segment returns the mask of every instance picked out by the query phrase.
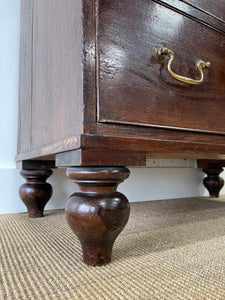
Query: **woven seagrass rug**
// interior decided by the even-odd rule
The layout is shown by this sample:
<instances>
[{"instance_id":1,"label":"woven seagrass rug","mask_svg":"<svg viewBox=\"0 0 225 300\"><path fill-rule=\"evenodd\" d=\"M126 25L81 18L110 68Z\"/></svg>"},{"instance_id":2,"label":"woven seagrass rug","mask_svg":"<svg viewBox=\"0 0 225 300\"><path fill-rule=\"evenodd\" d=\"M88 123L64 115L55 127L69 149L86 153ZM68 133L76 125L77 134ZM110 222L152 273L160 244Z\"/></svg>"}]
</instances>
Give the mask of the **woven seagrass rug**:
<instances>
[{"instance_id":1,"label":"woven seagrass rug","mask_svg":"<svg viewBox=\"0 0 225 300\"><path fill-rule=\"evenodd\" d=\"M63 210L47 211L44 218L36 219L28 219L26 213L5 215L0 215L1 247L1 299L7 300L26 299L83 299L87 300L118 299L167 299L202 299L225 299L225 196L219 200L206 198L179 199L131 204L131 215L128 225L117 240L114 246L112 261L109 265L102 267L88 267L82 263L81 252L79 242L66 223Z\"/></svg>"}]
</instances>

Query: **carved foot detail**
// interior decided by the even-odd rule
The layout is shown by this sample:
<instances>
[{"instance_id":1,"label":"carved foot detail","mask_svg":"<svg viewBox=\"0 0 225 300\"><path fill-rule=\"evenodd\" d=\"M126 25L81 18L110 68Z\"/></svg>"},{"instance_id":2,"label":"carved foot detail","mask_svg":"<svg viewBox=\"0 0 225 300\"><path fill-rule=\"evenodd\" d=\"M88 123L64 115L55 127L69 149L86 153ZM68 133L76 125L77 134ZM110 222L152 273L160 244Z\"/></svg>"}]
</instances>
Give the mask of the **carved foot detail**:
<instances>
[{"instance_id":1,"label":"carved foot detail","mask_svg":"<svg viewBox=\"0 0 225 300\"><path fill-rule=\"evenodd\" d=\"M224 184L224 180L219 175L223 170L223 168L221 167L210 167L208 168L203 168L203 173L204 171L207 175L208 176L203 179L203 183L204 185L207 189L209 191L210 197L219 197L219 193L222 188Z\"/></svg>"},{"instance_id":2,"label":"carved foot detail","mask_svg":"<svg viewBox=\"0 0 225 300\"><path fill-rule=\"evenodd\" d=\"M30 218L43 217L44 207L51 197L52 193L52 186L48 183L46 183L47 178L52 174L52 170L23 170L19 173L28 181L20 187L19 194L21 198L28 210L28 214Z\"/></svg>"},{"instance_id":3,"label":"carved foot detail","mask_svg":"<svg viewBox=\"0 0 225 300\"><path fill-rule=\"evenodd\" d=\"M76 167L67 169L67 176L78 184L80 192L72 194L69 198L66 205L66 218L69 225L81 242L84 262L89 265L98 266L104 265L110 262L112 249L115 240L120 233L124 228L128 220L130 209L128 200L124 195L116 191L117 186L129 176L129 170L124 167Z\"/></svg>"}]
</instances>

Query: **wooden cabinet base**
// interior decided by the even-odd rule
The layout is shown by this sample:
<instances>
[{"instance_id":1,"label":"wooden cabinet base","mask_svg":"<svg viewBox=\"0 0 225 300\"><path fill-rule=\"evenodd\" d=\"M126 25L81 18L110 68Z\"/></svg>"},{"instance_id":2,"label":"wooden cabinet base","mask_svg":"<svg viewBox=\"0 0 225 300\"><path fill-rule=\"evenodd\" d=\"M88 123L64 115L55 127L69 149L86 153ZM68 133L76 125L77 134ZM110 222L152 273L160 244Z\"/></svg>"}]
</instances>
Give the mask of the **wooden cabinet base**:
<instances>
[{"instance_id":1,"label":"wooden cabinet base","mask_svg":"<svg viewBox=\"0 0 225 300\"><path fill-rule=\"evenodd\" d=\"M117 186L129 176L129 170L124 167L76 167L67 169L67 176L78 184L80 192L72 194L69 198L66 207L66 218L69 225L81 242L84 262L89 265L98 266L104 265L110 262L112 249L115 240L124 228L128 220L130 209L128 200L124 195L116 191Z\"/></svg>"},{"instance_id":2,"label":"wooden cabinet base","mask_svg":"<svg viewBox=\"0 0 225 300\"><path fill-rule=\"evenodd\" d=\"M52 170L23 170L19 173L28 181L20 187L19 194L22 200L26 206L28 211L29 218L43 217L44 207L51 197L52 193L52 186L48 183L46 183L46 179L52 174Z\"/></svg>"},{"instance_id":3,"label":"wooden cabinet base","mask_svg":"<svg viewBox=\"0 0 225 300\"><path fill-rule=\"evenodd\" d=\"M93 265L103 265L109 262L113 243L126 224L129 214L129 205L127 199L116 191L116 186L130 175L128 169L119 166L146 167L150 158L197 159L199 168L204 168L208 176L204 181L212 196L217 196L222 185L218 168L225 166L225 84L225 58L220 54L225 52L225 22L221 16L225 16L225 1L195 1L199 4L193 5L194 1L148 0L134 0L100 1L94 0L58 1L48 0L36 1L21 0L19 109L18 144L16 160L21 169L50 169L54 167L73 167L68 170L68 176L80 186L80 192L72 195L68 201L66 212L68 223L82 243L85 263ZM50 196L50 191L41 192L47 195L40 202L38 189L46 183L39 184L41 176L30 178L27 172L21 174L28 179L28 183L22 188L21 197L28 207L31 216L39 216L43 214L43 208ZM175 58L171 69L166 56L160 62L155 60L155 53L152 49L156 46L167 48L167 53L174 52ZM200 71L195 65L200 59L210 63L212 67Z\"/></svg>"},{"instance_id":4,"label":"wooden cabinet base","mask_svg":"<svg viewBox=\"0 0 225 300\"><path fill-rule=\"evenodd\" d=\"M223 168L221 167L209 167L207 168L203 168L203 173L204 171L207 175L208 176L204 178L203 183L204 185L207 189L209 191L210 197L219 197L219 193L222 188L224 185L224 180L219 175L223 170Z\"/></svg>"}]
</instances>

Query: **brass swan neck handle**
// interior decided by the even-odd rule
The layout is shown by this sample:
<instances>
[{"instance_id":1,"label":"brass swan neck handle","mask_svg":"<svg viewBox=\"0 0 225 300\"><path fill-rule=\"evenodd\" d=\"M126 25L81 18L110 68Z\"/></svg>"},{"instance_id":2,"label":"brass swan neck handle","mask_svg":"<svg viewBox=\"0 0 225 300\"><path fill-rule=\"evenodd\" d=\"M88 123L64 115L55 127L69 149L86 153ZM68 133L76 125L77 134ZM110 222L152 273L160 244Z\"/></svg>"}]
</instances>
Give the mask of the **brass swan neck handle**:
<instances>
[{"instance_id":1,"label":"brass swan neck handle","mask_svg":"<svg viewBox=\"0 0 225 300\"><path fill-rule=\"evenodd\" d=\"M168 48L156 46L154 47L153 48L153 55L154 59L160 63L162 63L167 59L165 58L169 57L167 68L170 75L177 80L188 84L196 85L202 83L204 80L205 69L210 67L210 62L205 62L201 60L198 60L197 63L197 68L201 76L199 80L197 80L183 76L174 73L171 66L175 56L173 51L168 49Z\"/></svg>"}]
</instances>

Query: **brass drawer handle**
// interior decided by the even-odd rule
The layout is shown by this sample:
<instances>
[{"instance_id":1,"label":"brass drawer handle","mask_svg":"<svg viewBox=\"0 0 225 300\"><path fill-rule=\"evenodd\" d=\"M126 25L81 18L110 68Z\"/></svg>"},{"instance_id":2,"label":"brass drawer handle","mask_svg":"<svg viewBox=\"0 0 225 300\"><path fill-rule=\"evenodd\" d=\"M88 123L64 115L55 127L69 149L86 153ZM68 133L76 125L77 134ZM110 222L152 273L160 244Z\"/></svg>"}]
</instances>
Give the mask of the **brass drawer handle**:
<instances>
[{"instance_id":1,"label":"brass drawer handle","mask_svg":"<svg viewBox=\"0 0 225 300\"><path fill-rule=\"evenodd\" d=\"M170 75L177 80L188 84L192 84L194 85L202 83L204 81L204 77L205 69L210 67L210 62L205 62L201 60L200 59L197 63L198 72L199 70L201 77L199 80L197 80L179 75L175 74L172 70L171 66L175 56L173 51L168 49L168 48L156 46L154 47L153 48L153 55L154 59L160 63L163 63L166 59L166 57L169 57L167 68Z\"/></svg>"}]
</instances>

